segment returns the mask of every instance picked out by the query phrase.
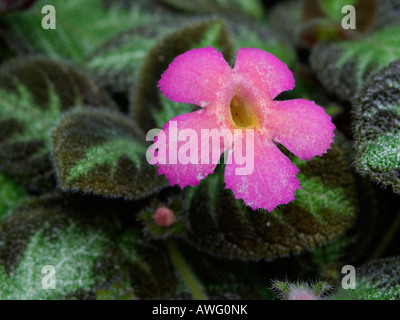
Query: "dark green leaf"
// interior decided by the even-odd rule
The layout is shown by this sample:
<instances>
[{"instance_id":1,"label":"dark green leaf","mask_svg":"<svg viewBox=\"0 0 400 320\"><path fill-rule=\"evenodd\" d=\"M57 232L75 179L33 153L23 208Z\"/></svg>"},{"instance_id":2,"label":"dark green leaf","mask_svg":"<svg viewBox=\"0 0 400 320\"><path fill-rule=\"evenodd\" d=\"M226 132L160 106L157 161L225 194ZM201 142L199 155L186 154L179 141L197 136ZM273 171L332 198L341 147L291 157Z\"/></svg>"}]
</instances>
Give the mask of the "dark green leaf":
<instances>
[{"instance_id":1,"label":"dark green leaf","mask_svg":"<svg viewBox=\"0 0 400 320\"><path fill-rule=\"evenodd\" d=\"M301 264L303 270L307 270L313 274L317 273L326 279L330 279L332 283L336 282L340 275L341 269L343 265L350 264L356 265L363 261L371 255L371 248L374 244L374 236L378 236L377 228L378 206L376 193L368 181L355 174L356 191L358 196L359 212L356 221L346 232L333 240L323 244L322 246L317 247L310 251L296 257ZM348 142L341 144L349 162L351 162L353 157L353 150Z\"/></svg>"},{"instance_id":2,"label":"dark green leaf","mask_svg":"<svg viewBox=\"0 0 400 320\"><path fill-rule=\"evenodd\" d=\"M76 0L61 1L55 0L44 0L37 3L29 10L25 12L6 15L3 19L7 31L3 35L9 46L19 53L43 53L51 57L66 58L76 61L81 61L97 47L112 38L119 33L128 29L152 21L157 24L157 19L150 12L143 12L137 5L123 9L114 7L107 9L103 7L102 0L88 0L84 1ZM52 5L56 10L56 29L43 30L42 25L42 20L45 15L40 12L45 5Z\"/></svg>"},{"instance_id":3,"label":"dark green leaf","mask_svg":"<svg viewBox=\"0 0 400 320\"><path fill-rule=\"evenodd\" d=\"M168 185L168 181L163 177L158 175L156 168L148 163L145 156L147 148L145 144L145 138L134 123L122 114L115 113L104 110L78 110L63 117L52 133L52 142L53 148L52 153L58 177L59 185L63 190L72 190L101 195L107 197L122 197L128 199L141 198L157 191Z\"/></svg>"},{"instance_id":4,"label":"dark green leaf","mask_svg":"<svg viewBox=\"0 0 400 320\"><path fill-rule=\"evenodd\" d=\"M356 269L356 288L347 290L340 288L337 293L330 297L331 300L400 300L400 257L391 257L388 258L377 260L366 264Z\"/></svg>"},{"instance_id":5,"label":"dark green leaf","mask_svg":"<svg viewBox=\"0 0 400 320\"><path fill-rule=\"evenodd\" d=\"M248 48L252 47L264 50L274 55L291 67L294 63L295 55L289 47L281 43L278 39L267 27L264 23L252 21L244 18L239 21L232 19L225 19L225 21L232 37L234 48L233 53L237 52L241 48Z\"/></svg>"},{"instance_id":6,"label":"dark green leaf","mask_svg":"<svg viewBox=\"0 0 400 320\"><path fill-rule=\"evenodd\" d=\"M89 69L95 76L100 86L109 88L114 92L128 93L134 85L136 74L139 69L141 64L151 47L155 45L160 36L166 33L173 28L163 23L163 28L160 28L159 23L152 22L147 25L139 27L123 33L114 38L93 52L85 61L85 67Z\"/></svg>"},{"instance_id":7,"label":"dark green leaf","mask_svg":"<svg viewBox=\"0 0 400 320\"><path fill-rule=\"evenodd\" d=\"M0 295L2 299L112 299L131 298L148 299L174 293L175 280L168 257L160 244L143 241L138 230L126 219L122 219L120 215L135 211L134 206L120 201L70 195L53 194L44 196L27 204L4 221L0 228ZM56 289L42 289L42 280L47 275L42 273L42 268L47 265L53 266L55 270Z\"/></svg>"},{"instance_id":8,"label":"dark green leaf","mask_svg":"<svg viewBox=\"0 0 400 320\"><path fill-rule=\"evenodd\" d=\"M398 61L391 64L372 79L362 90L356 103L354 114L355 154L355 162L357 170L362 174L371 178L375 181L384 185L392 186L393 190L400 194L400 62Z\"/></svg>"},{"instance_id":9,"label":"dark green leaf","mask_svg":"<svg viewBox=\"0 0 400 320\"><path fill-rule=\"evenodd\" d=\"M219 168L216 173L208 177L196 187L189 189L187 195L186 210L187 218L190 227L186 235L187 240L203 250L222 257L248 259L273 259L277 257L310 249L336 238L347 230L353 223L359 211L356 186L349 163L343 150L336 144L324 157L316 157L308 162L302 162L292 157L292 161L301 169L298 176L302 189L296 191L295 200L287 205L279 207L270 213L266 213L261 210L253 211L245 206L242 201L234 199L232 192L224 188L223 167ZM340 144L340 139L336 138L336 142Z\"/></svg>"},{"instance_id":10,"label":"dark green leaf","mask_svg":"<svg viewBox=\"0 0 400 320\"><path fill-rule=\"evenodd\" d=\"M96 197L56 193L42 196L32 200L16 211L0 225L0 298L5 299L149 299L191 299L196 297L196 290L200 289L206 298L215 299L253 299L265 295L263 285L257 284L253 280L262 278L259 266L255 264L217 259L198 252L187 246L169 241L165 242L166 247L161 243L143 239L133 216L139 207L139 203ZM48 290L42 288L42 268L46 265L54 266L55 270L56 289Z\"/></svg>"},{"instance_id":11,"label":"dark green leaf","mask_svg":"<svg viewBox=\"0 0 400 320\"><path fill-rule=\"evenodd\" d=\"M19 58L6 62L0 69L0 164L7 172L28 184L37 188L48 188L54 186L55 180L51 161L49 156L50 148L50 130L57 121L62 112L74 106L81 106L90 105L94 107L101 106L115 109L113 102L88 78L72 65L47 59L42 57Z\"/></svg>"},{"instance_id":12,"label":"dark green leaf","mask_svg":"<svg viewBox=\"0 0 400 320\"><path fill-rule=\"evenodd\" d=\"M79 290L89 292L94 285L96 276L93 272L97 260L106 252L108 244L108 236L101 230L87 226L83 229L81 224L75 219L62 211L49 207L41 208L34 205L33 208L27 208L15 213L5 221L1 227L2 231L0 253L2 264L0 264L0 293L1 299L11 300L30 299L58 299L72 294ZM42 273L42 268L49 265L54 267L56 289L46 289L42 288L42 282L48 271Z\"/></svg>"},{"instance_id":13,"label":"dark green leaf","mask_svg":"<svg viewBox=\"0 0 400 320\"><path fill-rule=\"evenodd\" d=\"M378 72L395 60L400 59L400 26L390 26L383 29L375 31L361 39L354 41L345 41L333 43L322 43L318 45L313 49L311 57L311 63L314 70L326 89L344 99L350 101L359 93L365 82Z\"/></svg>"},{"instance_id":14,"label":"dark green leaf","mask_svg":"<svg viewBox=\"0 0 400 320\"><path fill-rule=\"evenodd\" d=\"M24 202L28 198L28 194L26 189L22 186L18 185L12 180L1 172L0 173L0 221L1 221L12 213L13 210Z\"/></svg>"}]
</instances>

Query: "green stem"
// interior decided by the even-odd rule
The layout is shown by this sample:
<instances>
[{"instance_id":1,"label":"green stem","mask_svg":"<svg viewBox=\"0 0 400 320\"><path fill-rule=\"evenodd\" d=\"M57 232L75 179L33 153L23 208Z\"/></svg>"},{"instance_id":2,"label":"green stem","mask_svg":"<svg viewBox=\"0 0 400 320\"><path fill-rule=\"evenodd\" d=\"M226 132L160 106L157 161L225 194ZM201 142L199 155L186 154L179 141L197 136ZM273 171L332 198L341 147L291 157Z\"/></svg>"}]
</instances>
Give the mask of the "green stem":
<instances>
[{"instance_id":1,"label":"green stem","mask_svg":"<svg viewBox=\"0 0 400 320\"><path fill-rule=\"evenodd\" d=\"M170 258L174 266L180 275L187 286L190 292L195 300L209 300L203 291L200 283L197 280L189 265L187 263L184 258L181 254L178 248L173 241L169 240L165 242L168 252Z\"/></svg>"},{"instance_id":2,"label":"green stem","mask_svg":"<svg viewBox=\"0 0 400 320\"><path fill-rule=\"evenodd\" d=\"M377 259L382 255L393 238L396 234L400 226L400 212L392 224L388 231L386 233L379 245L375 251L371 256L369 260L373 260Z\"/></svg>"}]
</instances>

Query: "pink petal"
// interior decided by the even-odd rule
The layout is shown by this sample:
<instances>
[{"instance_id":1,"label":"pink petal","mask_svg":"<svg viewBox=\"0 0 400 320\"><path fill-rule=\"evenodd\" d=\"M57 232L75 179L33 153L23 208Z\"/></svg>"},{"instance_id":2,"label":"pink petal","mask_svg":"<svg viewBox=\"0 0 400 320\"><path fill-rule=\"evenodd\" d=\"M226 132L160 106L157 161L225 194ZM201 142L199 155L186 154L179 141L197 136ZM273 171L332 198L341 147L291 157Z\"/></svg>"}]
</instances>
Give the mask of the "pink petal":
<instances>
[{"instance_id":1,"label":"pink petal","mask_svg":"<svg viewBox=\"0 0 400 320\"><path fill-rule=\"evenodd\" d=\"M208 151L202 143L201 137L205 129L209 130L218 128L218 117L213 113L208 110L203 109L191 113L180 115L174 118L167 123L157 136L153 145L149 150L152 156L149 162L158 165L158 171L159 175L165 174L172 186L178 184L182 189L187 185L192 186L196 185L209 174L213 173L221 155L224 150L222 140L219 136L215 141L208 144ZM165 153L164 161L159 161ZM163 142L162 134L165 138ZM166 144L166 148L161 146ZM183 138L179 138L181 134ZM209 139L207 142L213 140Z\"/></svg>"},{"instance_id":2,"label":"pink petal","mask_svg":"<svg viewBox=\"0 0 400 320\"><path fill-rule=\"evenodd\" d=\"M232 164L226 164L225 175L226 188L231 189L234 194L236 199L243 199L245 204L255 210L261 208L271 211L279 204L286 204L294 199L295 190L300 188L298 180L296 176L299 170L291 162L265 134L255 131L254 144L254 161L253 170L251 170L251 165L247 165L250 169L245 171L246 175L238 175L237 169L246 165L238 165L236 158L237 151L234 145ZM248 158L247 162L251 162L251 154L244 148L242 154ZM251 140L246 142L243 136L242 143L247 147ZM237 144L236 138L233 145Z\"/></svg>"},{"instance_id":3,"label":"pink petal","mask_svg":"<svg viewBox=\"0 0 400 320\"><path fill-rule=\"evenodd\" d=\"M312 101L300 99L294 99L296 100L276 101L270 110L270 113L265 116L264 124L273 140L285 146L290 151L302 160L309 159L317 155L321 156L324 152L325 154L333 141L335 127L332 122L330 117L323 108L317 105Z\"/></svg>"},{"instance_id":4,"label":"pink petal","mask_svg":"<svg viewBox=\"0 0 400 320\"><path fill-rule=\"evenodd\" d=\"M233 71L220 52L210 46L206 48L193 49L176 57L161 77L159 82L159 86L168 99L178 102L195 104L202 107L214 102L221 87L232 75Z\"/></svg>"},{"instance_id":5,"label":"pink petal","mask_svg":"<svg viewBox=\"0 0 400 320\"><path fill-rule=\"evenodd\" d=\"M292 72L288 69L287 65L271 54L260 49L254 48L241 48L237 53L235 66L233 70L242 75L248 80L252 82L253 86L257 88L260 93L264 93L273 99L283 91L292 90L295 84Z\"/></svg>"}]
</instances>

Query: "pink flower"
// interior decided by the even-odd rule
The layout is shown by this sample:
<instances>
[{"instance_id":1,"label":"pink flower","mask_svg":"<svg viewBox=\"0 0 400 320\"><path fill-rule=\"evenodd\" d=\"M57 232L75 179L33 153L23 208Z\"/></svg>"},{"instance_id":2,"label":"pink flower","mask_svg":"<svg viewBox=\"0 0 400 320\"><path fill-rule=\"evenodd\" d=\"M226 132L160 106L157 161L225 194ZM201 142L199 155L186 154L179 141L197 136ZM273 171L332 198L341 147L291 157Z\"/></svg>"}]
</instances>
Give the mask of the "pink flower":
<instances>
[{"instance_id":1,"label":"pink flower","mask_svg":"<svg viewBox=\"0 0 400 320\"><path fill-rule=\"evenodd\" d=\"M294 199L295 190L301 188L296 177L299 170L279 149L274 142L280 143L302 160L310 159L316 155L320 156L328 150L333 140L335 127L323 109L311 101L299 99L283 101L274 101L275 97L282 92L293 89L295 82L292 74L286 65L270 53L254 48L242 48L237 52L236 63L233 69L227 63L220 52L211 47L189 50L176 57L162 76L159 82L159 86L168 99L178 102L194 104L200 106L200 110L178 116L168 122L157 137L157 142L162 137L167 147L172 150L172 145L178 149L188 143L184 140L171 138L171 128L180 132L185 129L189 129L201 136L201 129L216 129L220 132L240 130L243 134L235 138L228 148L232 157L232 162L225 165L225 188L232 189L236 199L243 199L246 205L254 209L263 208L271 211L279 204L286 204ZM197 153L189 155L198 160L184 164L171 162L165 163L157 162L159 146L149 150L152 157L152 163L158 163L158 173L166 176L172 185L177 184L182 188L196 185L209 174L213 173L216 166L215 162L206 163L200 161L202 144L195 140ZM254 168L244 174L238 175L237 170L240 165L234 160L240 156L234 152L236 144L244 146L248 143L246 130L252 129L254 134ZM218 144L218 156L227 149ZM214 145L209 151L210 155L216 150Z\"/></svg>"}]
</instances>

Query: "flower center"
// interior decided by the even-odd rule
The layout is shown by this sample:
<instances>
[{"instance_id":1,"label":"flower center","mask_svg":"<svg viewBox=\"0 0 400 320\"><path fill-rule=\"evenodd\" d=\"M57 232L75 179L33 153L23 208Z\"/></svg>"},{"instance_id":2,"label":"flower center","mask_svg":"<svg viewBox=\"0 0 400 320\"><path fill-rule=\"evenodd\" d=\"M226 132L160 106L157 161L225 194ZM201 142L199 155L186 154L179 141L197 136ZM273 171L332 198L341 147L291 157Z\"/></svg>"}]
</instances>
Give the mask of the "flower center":
<instances>
[{"instance_id":1,"label":"flower center","mask_svg":"<svg viewBox=\"0 0 400 320\"><path fill-rule=\"evenodd\" d=\"M230 108L232 119L236 126L243 128L253 127L255 126L257 121L253 111L251 109L248 104L247 104L240 98L236 96L234 96L231 101L230 104Z\"/></svg>"}]
</instances>

